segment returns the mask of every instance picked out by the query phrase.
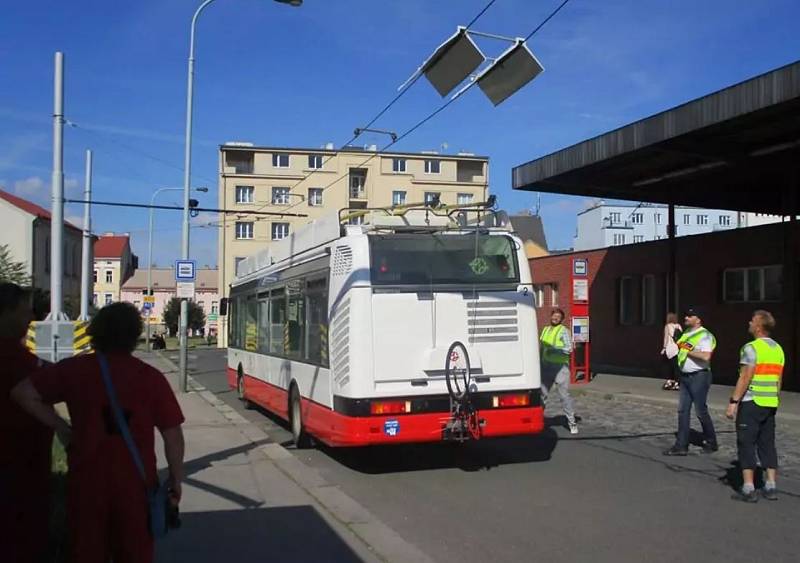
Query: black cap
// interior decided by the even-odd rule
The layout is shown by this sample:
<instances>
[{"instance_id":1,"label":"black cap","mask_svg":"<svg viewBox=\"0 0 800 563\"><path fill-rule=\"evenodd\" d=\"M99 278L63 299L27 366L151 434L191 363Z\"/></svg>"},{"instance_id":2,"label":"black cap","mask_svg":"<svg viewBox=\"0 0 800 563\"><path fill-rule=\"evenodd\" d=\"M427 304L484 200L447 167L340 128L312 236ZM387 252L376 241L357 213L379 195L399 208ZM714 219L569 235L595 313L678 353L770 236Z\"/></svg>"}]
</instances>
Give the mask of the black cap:
<instances>
[{"instance_id":1,"label":"black cap","mask_svg":"<svg viewBox=\"0 0 800 563\"><path fill-rule=\"evenodd\" d=\"M686 317L692 316L696 316L702 320L705 316L705 311L702 307L694 306L688 308L684 313Z\"/></svg>"}]
</instances>

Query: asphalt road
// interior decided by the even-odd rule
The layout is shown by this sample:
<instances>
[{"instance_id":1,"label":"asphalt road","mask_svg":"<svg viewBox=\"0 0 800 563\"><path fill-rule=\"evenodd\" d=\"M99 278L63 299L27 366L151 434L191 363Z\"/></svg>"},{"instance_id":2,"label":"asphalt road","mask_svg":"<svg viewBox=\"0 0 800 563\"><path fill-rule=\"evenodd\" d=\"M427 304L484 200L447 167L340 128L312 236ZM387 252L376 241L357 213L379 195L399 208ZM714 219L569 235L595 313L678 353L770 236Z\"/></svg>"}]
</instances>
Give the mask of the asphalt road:
<instances>
[{"instance_id":1,"label":"asphalt road","mask_svg":"<svg viewBox=\"0 0 800 563\"><path fill-rule=\"evenodd\" d=\"M409 541L439 561L631 561L666 562L799 561L800 541L796 530L800 504L800 483L783 480L781 500L750 505L731 501L725 478L735 474L729 465L699 454L679 459L662 457L658 448L642 434L607 431L585 419L579 436L573 437L559 427L550 427L539 437L486 441L464 445L401 446L341 449L289 450L306 464L312 466ZM289 445L292 434L261 410L245 410L225 381L223 351L197 350L189 360L193 376L248 419L264 427L275 441Z\"/></svg>"}]
</instances>

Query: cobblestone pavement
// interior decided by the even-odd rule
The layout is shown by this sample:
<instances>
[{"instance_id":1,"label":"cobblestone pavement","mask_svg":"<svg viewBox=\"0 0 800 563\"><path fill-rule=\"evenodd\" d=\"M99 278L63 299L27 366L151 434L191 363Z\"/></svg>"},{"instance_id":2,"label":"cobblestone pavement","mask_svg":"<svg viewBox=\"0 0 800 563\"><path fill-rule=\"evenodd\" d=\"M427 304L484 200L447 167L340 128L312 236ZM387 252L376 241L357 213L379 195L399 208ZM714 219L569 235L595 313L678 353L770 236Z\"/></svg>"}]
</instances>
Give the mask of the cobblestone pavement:
<instances>
[{"instance_id":1,"label":"cobblestone pavement","mask_svg":"<svg viewBox=\"0 0 800 563\"><path fill-rule=\"evenodd\" d=\"M652 403L640 400L578 389L573 386L571 392L575 400L575 410L580 419L580 437L619 437L620 441L635 440L664 450L674 443L677 426L676 407ZM778 414L776 437L779 458L779 469L780 475L796 479L800 478L800 423L782 420ZM710 456L701 453L700 447L690 447L690 457L697 456L709 457L718 464L727 464L736 458L736 437L733 422L727 419L721 411L711 409L712 418L717 432L720 450ZM547 406L546 415L555 425L563 421L562 407L556 393L552 393ZM699 431L700 425L692 412L692 428Z\"/></svg>"}]
</instances>

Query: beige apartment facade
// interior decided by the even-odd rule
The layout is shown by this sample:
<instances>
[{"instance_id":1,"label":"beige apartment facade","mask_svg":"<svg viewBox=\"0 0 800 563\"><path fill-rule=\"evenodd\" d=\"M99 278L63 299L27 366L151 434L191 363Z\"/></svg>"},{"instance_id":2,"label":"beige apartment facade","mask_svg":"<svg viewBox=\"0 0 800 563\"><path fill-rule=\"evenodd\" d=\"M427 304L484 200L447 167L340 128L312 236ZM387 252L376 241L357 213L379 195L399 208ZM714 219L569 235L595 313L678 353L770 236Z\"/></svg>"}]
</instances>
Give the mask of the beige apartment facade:
<instances>
[{"instance_id":1,"label":"beige apartment facade","mask_svg":"<svg viewBox=\"0 0 800 563\"><path fill-rule=\"evenodd\" d=\"M221 208L239 211L243 214L221 214L219 237L219 286L221 297L227 296L239 261L256 253L311 221L346 208L383 207L423 202L437 195L443 204L472 203L484 201L488 196L488 158L467 153L450 154L426 153L377 153L376 147L333 149L332 145L319 149L276 147L258 147L243 143L231 143L219 147L219 200ZM220 346L226 346L225 318L220 318ZM248 210L287 214L272 216L247 215Z\"/></svg>"},{"instance_id":2,"label":"beige apartment facade","mask_svg":"<svg viewBox=\"0 0 800 563\"><path fill-rule=\"evenodd\" d=\"M98 237L94 244L93 303L98 308L121 300L122 285L132 276L138 264L138 258L132 253L129 234L104 233Z\"/></svg>"}]
</instances>

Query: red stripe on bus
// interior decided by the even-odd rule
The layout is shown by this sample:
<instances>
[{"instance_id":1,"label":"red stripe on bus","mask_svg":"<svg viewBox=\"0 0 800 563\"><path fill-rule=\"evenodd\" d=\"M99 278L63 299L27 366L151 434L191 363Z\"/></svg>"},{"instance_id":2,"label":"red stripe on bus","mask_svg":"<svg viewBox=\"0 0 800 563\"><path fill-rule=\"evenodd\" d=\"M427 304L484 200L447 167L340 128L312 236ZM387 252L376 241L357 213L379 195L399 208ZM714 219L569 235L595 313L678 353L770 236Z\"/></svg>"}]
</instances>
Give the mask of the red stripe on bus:
<instances>
[{"instance_id":1,"label":"red stripe on bus","mask_svg":"<svg viewBox=\"0 0 800 563\"><path fill-rule=\"evenodd\" d=\"M288 391L244 373L244 392L245 398L253 403L278 415L283 418L288 420ZM231 368L227 368L227 377L229 385L233 388L237 387L238 371Z\"/></svg>"},{"instance_id":2,"label":"red stripe on bus","mask_svg":"<svg viewBox=\"0 0 800 563\"><path fill-rule=\"evenodd\" d=\"M381 444L434 442L442 441L442 429L449 419L449 413L432 413L392 416L349 417L306 399L301 399L304 417L303 423L309 433L329 446L360 446ZM538 433L544 429L544 418L542 406L479 411L478 416L486 422L481 435L485 438ZM385 425L387 421L397 421L397 431L392 435L386 430L396 424Z\"/></svg>"}]
</instances>

